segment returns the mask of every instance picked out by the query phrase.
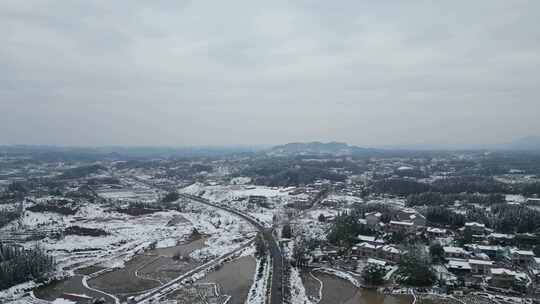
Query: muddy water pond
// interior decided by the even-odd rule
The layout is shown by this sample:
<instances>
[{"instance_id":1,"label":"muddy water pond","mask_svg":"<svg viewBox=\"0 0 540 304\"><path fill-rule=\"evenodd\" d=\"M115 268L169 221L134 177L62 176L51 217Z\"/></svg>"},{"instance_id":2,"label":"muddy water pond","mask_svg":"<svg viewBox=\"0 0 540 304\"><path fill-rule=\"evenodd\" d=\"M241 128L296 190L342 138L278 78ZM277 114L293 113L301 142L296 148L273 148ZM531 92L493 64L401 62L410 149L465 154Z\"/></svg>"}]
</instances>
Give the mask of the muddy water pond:
<instances>
[{"instance_id":1,"label":"muddy water pond","mask_svg":"<svg viewBox=\"0 0 540 304\"><path fill-rule=\"evenodd\" d=\"M91 287L116 295L121 299L125 299L130 296L138 294L161 285L202 264L203 263L188 258L193 251L204 247L205 239L201 238L191 242L170 247L148 250L143 254L137 255L125 264L125 267L102 275L88 282ZM176 261L172 257L178 253L184 259Z\"/></svg>"},{"instance_id":2,"label":"muddy water pond","mask_svg":"<svg viewBox=\"0 0 540 304\"><path fill-rule=\"evenodd\" d=\"M114 303L114 299L104 294L91 290L87 289L82 283L82 279L83 277L79 275L74 276L69 278L61 281L56 281L49 284L45 286L34 289L34 295L38 298L45 300L52 301L58 298L68 298L73 301L77 303L88 303L88 299L81 298L78 300L69 294L83 295L87 296L91 298L104 298L106 301L106 303Z\"/></svg>"},{"instance_id":3,"label":"muddy water pond","mask_svg":"<svg viewBox=\"0 0 540 304\"><path fill-rule=\"evenodd\" d=\"M90 266L84 267L83 268L79 268L74 271L75 274L82 275L89 275L105 269L105 268L94 265Z\"/></svg>"},{"instance_id":4,"label":"muddy water pond","mask_svg":"<svg viewBox=\"0 0 540 304\"><path fill-rule=\"evenodd\" d=\"M203 261L195 260L190 257L190 254L194 251L205 247L206 238L199 238L187 243L182 244L175 246L155 249L145 252L146 255L156 257L153 261L140 268L138 272L139 276L160 281L158 282L165 283L170 281L184 273L188 272L201 265L205 262ZM175 255L177 258L173 258Z\"/></svg>"},{"instance_id":5,"label":"muddy water pond","mask_svg":"<svg viewBox=\"0 0 540 304\"><path fill-rule=\"evenodd\" d=\"M154 257L143 255L137 255L129 261L125 263L125 267L103 274L88 281L90 287L116 295L123 299L130 295L159 286L161 284L157 281L143 278L136 275L136 271L141 267L155 259Z\"/></svg>"},{"instance_id":6,"label":"muddy water pond","mask_svg":"<svg viewBox=\"0 0 540 304\"><path fill-rule=\"evenodd\" d=\"M171 247L149 250L142 254L137 255L125 263L125 267L105 273L95 278L89 279L87 283L91 288L103 291L118 296L121 300L125 300L128 296L135 295L156 287L175 278L184 273L202 264L202 262L188 258L193 251L204 247L206 238L199 238L190 242ZM36 296L46 300L53 300L60 297L65 293L81 294L85 294L91 297L104 297L109 300L110 298L98 292L92 291L86 288L82 284L82 275L87 275L103 269L98 266L89 266L91 267L82 268L75 271L76 275L66 280L54 283L35 290ZM178 254L183 257L181 260L176 260L171 257ZM80 303L85 303L86 300Z\"/></svg>"},{"instance_id":7,"label":"muddy water pond","mask_svg":"<svg viewBox=\"0 0 540 304\"><path fill-rule=\"evenodd\" d=\"M341 278L320 272L314 271L312 276L308 272L304 272L301 277L307 293L312 298L318 299L319 295L320 284L319 279L323 285L322 294L322 298L319 304L412 304L412 297L405 295L401 296L387 295L382 294L374 290L357 288L349 282ZM314 275L318 280L314 279Z\"/></svg>"},{"instance_id":8,"label":"muddy water pond","mask_svg":"<svg viewBox=\"0 0 540 304\"><path fill-rule=\"evenodd\" d=\"M246 300L253 281L256 268L256 262L254 258L250 256L242 257L225 264L217 270L208 274L205 278L197 283L215 283L219 285L221 294L231 296L231 298L227 304L244 304Z\"/></svg>"}]
</instances>

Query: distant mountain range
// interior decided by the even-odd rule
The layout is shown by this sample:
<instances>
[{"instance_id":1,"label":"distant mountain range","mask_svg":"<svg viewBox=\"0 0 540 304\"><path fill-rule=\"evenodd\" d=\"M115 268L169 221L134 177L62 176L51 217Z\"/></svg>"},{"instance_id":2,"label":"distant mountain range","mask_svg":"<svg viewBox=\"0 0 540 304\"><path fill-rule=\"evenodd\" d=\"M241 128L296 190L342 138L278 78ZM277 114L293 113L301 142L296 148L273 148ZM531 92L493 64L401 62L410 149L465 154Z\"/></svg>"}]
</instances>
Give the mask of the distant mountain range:
<instances>
[{"instance_id":1,"label":"distant mountain range","mask_svg":"<svg viewBox=\"0 0 540 304\"><path fill-rule=\"evenodd\" d=\"M341 155L345 156L350 155L357 155L378 154L384 151L380 149L363 148L346 144L341 142L330 142L326 143L320 142L310 142L302 143L298 142L296 143L292 143L276 146L266 151L267 155L278 156L303 155Z\"/></svg>"},{"instance_id":2,"label":"distant mountain range","mask_svg":"<svg viewBox=\"0 0 540 304\"><path fill-rule=\"evenodd\" d=\"M410 153L416 151L441 151L464 150L525 151L536 151L540 152L540 136L530 136L515 140L509 143L489 145L442 145L432 144L412 145L390 146L379 148L364 148L340 142L298 142L281 145L276 146L265 151L267 155L276 156L309 155L339 155L343 156L352 155L372 156L393 154L401 152L405 152Z\"/></svg>"},{"instance_id":3,"label":"distant mountain range","mask_svg":"<svg viewBox=\"0 0 540 304\"><path fill-rule=\"evenodd\" d=\"M360 147L341 142L301 142L289 143L268 148L268 146L242 146L206 147L202 146L196 147L131 147L113 146L91 147L50 146L24 145L0 145L0 157L11 155L23 155L52 160L56 159L60 160L71 159L99 160L105 157L115 159L134 158L169 157L209 157L230 155L263 153L270 156L284 156L307 155L322 156L326 155L349 156L399 156L426 153L465 150L516 151L529 151L540 154L540 136L527 136L507 143L488 145L475 145L427 144L398 145L370 148Z\"/></svg>"},{"instance_id":4,"label":"distant mountain range","mask_svg":"<svg viewBox=\"0 0 540 304\"><path fill-rule=\"evenodd\" d=\"M525 137L518 139L517 139L509 143L505 144L499 146L499 149L510 150L521 150L540 151L540 136L527 136L529 137Z\"/></svg>"}]
</instances>

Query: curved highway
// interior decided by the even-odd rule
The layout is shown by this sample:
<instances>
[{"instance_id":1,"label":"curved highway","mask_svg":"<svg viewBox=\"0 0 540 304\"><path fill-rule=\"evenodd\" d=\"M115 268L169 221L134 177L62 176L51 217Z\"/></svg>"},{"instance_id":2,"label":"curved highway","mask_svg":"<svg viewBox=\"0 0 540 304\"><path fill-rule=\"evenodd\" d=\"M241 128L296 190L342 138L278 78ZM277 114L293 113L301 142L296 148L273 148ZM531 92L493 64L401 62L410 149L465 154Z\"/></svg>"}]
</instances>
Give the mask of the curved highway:
<instances>
[{"instance_id":1,"label":"curved highway","mask_svg":"<svg viewBox=\"0 0 540 304\"><path fill-rule=\"evenodd\" d=\"M272 277L270 289L270 297L268 303L271 304L283 304L283 288L282 284L283 272L283 258L277 242L276 242L271 230L264 227L259 221L239 211L223 206L212 203L209 201L200 197L184 194L180 194L182 197L196 201L234 214L249 222L261 232L268 246L272 259L273 264L272 267Z\"/></svg>"}]
</instances>

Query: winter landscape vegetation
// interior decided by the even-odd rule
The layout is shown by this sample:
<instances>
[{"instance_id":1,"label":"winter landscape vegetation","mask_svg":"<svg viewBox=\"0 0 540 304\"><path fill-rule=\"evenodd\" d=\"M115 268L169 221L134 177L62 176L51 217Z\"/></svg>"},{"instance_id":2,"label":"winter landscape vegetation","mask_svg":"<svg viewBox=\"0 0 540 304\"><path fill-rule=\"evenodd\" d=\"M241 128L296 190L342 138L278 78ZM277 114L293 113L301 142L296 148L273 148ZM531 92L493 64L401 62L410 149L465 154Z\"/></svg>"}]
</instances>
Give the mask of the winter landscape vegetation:
<instances>
[{"instance_id":1,"label":"winter landscape vegetation","mask_svg":"<svg viewBox=\"0 0 540 304\"><path fill-rule=\"evenodd\" d=\"M1 160L0 295L1 303L295 303L375 303L533 303L538 298L540 277L540 155L533 151L420 151L364 149L339 143L294 143L256 151L196 151L174 149L141 154L136 148L114 153L100 149L12 146L3 148Z\"/></svg>"}]
</instances>

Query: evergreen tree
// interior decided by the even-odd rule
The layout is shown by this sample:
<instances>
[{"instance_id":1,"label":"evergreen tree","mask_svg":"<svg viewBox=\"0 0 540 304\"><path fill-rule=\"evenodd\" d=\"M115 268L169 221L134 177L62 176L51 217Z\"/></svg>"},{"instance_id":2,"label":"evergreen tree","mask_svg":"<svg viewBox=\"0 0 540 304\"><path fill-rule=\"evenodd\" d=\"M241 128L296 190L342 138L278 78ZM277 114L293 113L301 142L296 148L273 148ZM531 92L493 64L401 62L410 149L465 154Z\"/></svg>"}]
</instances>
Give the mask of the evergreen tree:
<instances>
[{"instance_id":1,"label":"evergreen tree","mask_svg":"<svg viewBox=\"0 0 540 304\"><path fill-rule=\"evenodd\" d=\"M282 233L282 238L291 238L292 236L292 229L290 224L286 224L283 226Z\"/></svg>"},{"instance_id":2,"label":"evergreen tree","mask_svg":"<svg viewBox=\"0 0 540 304\"><path fill-rule=\"evenodd\" d=\"M370 264L365 267L364 268L362 272L362 277L365 283L373 286L380 285L384 283L384 279L385 271L384 267L378 265Z\"/></svg>"}]
</instances>

